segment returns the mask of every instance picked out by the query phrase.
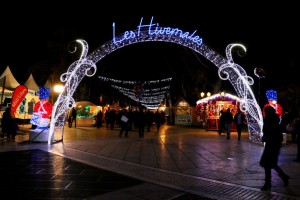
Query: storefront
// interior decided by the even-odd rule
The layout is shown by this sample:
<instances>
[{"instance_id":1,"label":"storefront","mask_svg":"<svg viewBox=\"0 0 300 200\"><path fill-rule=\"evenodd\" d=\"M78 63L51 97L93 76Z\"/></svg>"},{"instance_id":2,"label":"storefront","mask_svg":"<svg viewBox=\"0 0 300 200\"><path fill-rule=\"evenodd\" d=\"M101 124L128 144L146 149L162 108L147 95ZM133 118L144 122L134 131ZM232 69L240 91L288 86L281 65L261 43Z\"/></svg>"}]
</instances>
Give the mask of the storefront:
<instances>
[{"instance_id":1,"label":"storefront","mask_svg":"<svg viewBox=\"0 0 300 200\"><path fill-rule=\"evenodd\" d=\"M237 96L232 95L228 93L223 93L225 94L216 94L209 97L207 97L197 101L196 109L197 115L197 119L200 123L202 127L204 127L208 130L219 130L219 126L220 110L230 108L230 110L233 116L234 116L237 111L239 106L240 100ZM232 123L231 128L232 131L236 131L236 128L235 123Z\"/></svg>"}]
</instances>

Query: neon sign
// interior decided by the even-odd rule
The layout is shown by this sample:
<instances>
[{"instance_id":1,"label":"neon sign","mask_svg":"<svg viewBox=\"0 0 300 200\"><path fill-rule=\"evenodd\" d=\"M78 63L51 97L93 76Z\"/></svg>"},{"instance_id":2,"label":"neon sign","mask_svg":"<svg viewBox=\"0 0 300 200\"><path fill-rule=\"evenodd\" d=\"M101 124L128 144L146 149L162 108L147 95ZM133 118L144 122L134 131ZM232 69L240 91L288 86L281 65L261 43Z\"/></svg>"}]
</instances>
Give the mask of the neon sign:
<instances>
[{"instance_id":1,"label":"neon sign","mask_svg":"<svg viewBox=\"0 0 300 200\"><path fill-rule=\"evenodd\" d=\"M165 27L160 27L158 23L153 23L153 16L149 24L143 24L143 18L141 18L139 26L137 26L137 30L136 31L130 30L132 31L125 31L121 39L117 40L115 34L116 26L114 22L113 25L113 43L116 44L123 42L125 40L133 39L140 36L142 30L148 30L148 34L151 35L160 35L177 36L183 39L186 39L197 44L197 45L201 45L202 43L202 38L199 37L201 36L195 35L197 31L196 29L193 33L187 32L185 32L177 28Z\"/></svg>"}]
</instances>

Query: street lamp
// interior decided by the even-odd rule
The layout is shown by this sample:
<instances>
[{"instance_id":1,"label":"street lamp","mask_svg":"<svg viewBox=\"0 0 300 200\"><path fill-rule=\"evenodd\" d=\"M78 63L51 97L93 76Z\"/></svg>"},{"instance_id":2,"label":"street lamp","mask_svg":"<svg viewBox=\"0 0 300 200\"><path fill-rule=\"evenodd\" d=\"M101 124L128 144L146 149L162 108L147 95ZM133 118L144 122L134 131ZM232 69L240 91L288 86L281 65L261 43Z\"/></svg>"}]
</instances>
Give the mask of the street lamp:
<instances>
[{"instance_id":1,"label":"street lamp","mask_svg":"<svg viewBox=\"0 0 300 200\"><path fill-rule=\"evenodd\" d=\"M61 93L63 90L64 86L62 85L55 85L54 87L54 91L57 93Z\"/></svg>"},{"instance_id":2,"label":"street lamp","mask_svg":"<svg viewBox=\"0 0 300 200\"><path fill-rule=\"evenodd\" d=\"M224 101L225 93L225 91L221 91L220 95L222 100L223 101Z\"/></svg>"},{"instance_id":3,"label":"street lamp","mask_svg":"<svg viewBox=\"0 0 300 200\"><path fill-rule=\"evenodd\" d=\"M261 78L264 78L265 76L265 71L261 68L255 68L254 71L255 77L256 75L259 79L259 83L258 96L258 104L260 107L260 92L261 88L260 90L261 86Z\"/></svg>"},{"instance_id":4,"label":"street lamp","mask_svg":"<svg viewBox=\"0 0 300 200\"><path fill-rule=\"evenodd\" d=\"M206 93L202 92L200 94L201 99L202 98L206 96L205 95L207 96L206 97L210 97L212 95L210 94L212 93L208 92L205 94Z\"/></svg>"},{"instance_id":5,"label":"street lamp","mask_svg":"<svg viewBox=\"0 0 300 200\"><path fill-rule=\"evenodd\" d=\"M64 86L63 85L60 85L59 84L54 86L54 91L55 93L59 93L60 94L61 92L63 92ZM52 97L52 102L53 102L53 97ZM53 95L53 96L55 96Z\"/></svg>"},{"instance_id":6,"label":"street lamp","mask_svg":"<svg viewBox=\"0 0 300 200\"><path fill-rule=\"evenodd\" d=\"M200 96L202 99L205 95L205 93L203 92L202 93L201 91Z\"/></svg>"}]
</instances>

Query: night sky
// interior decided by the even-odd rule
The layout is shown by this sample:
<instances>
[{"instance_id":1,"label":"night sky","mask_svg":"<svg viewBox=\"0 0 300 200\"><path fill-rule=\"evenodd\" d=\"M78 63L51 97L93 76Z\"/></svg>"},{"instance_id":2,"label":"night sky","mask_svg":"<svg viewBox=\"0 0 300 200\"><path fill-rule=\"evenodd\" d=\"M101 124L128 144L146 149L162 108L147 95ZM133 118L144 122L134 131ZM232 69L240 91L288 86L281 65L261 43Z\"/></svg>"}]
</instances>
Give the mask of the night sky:
<instances>
[{"instance_id":1,"label":"night sky","mask_svg":"<svg viewBox=\"0 0 300 200\"><path fill-rule=\"evenodd\" d=\"M264 69L267 77L262 81L269 87L276 87L280 84L293 82L299 83L298 77L295 72L299 66L299 21L299 13L293 4L276 4L265 6L257 4L236 4L235 7L223 6L216 7L203 5L195 10L191 4L189 9L183 7L176 10L168 9L173 14L168 14L162 9L158 9L164 14L156 14L157 12L143 14L142 9L137 9L140 14L133 14L129 11L123 12L123 16L111 7L100 7L95 4L87 3L67 6L46 4L29 6L25 9L18 10L11 6L1 8L0 21L2 43L0 63L0 70L3 71L8 65L21 84L32 72L38 84L43 84L39 78L40 74L35 74L33 65L50 66L57 62L53 57L53 49L49 52L49 47L60 50L60 58L68 57L69 53L66 47L73 41L78 38L87 40L90 53L104 43L112 40L112 23L116 22L117 34L123 33L127 30L135 30L142 16L146 22L153 18L161 26L175 27L191 32L196 31L203 38L203 42L221 55L225 55L225 49L228 44L237 42L245 45L248 52L242 57L237 57L235 61L239 64L257 81L253 72L256 67ZM179 45L164 43L142 43L125 47L109 55L97 64L97 74L113 78L127 80L127 79L138 80L143 79L154 80L178 75L187 65L207 69L214 72L213 66L208 63L205 58ZM63 66L66 70L70 63L67 58Z\"/></svg>"}]
</instances>

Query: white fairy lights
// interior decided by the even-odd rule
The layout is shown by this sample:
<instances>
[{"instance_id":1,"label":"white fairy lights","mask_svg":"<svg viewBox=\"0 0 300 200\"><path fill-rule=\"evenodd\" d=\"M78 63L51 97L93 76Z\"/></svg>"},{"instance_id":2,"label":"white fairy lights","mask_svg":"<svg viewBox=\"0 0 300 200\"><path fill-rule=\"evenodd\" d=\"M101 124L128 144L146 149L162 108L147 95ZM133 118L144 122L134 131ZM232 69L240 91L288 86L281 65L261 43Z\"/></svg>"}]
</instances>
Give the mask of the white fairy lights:
<instances>
[{"instance_id":1,"label":"white fairy lights","mask_svg":"<svg viewBox=\"0 0 300 200\"><path fill-rule=\"evenodd\" d=\"M88 47L87 43L83 40L76 40L82 46L82 53L79 60L71 64L66 73L62 74L61 81L66 83L63 90L54 105L49 133L48 144L51 144L54 140L63 140L63 131L67 109L75 102L72 97L75 90L84 76L93 76L96 72L96 63L112 52L128 45L144 42L166 42L173 43L184 46L191 49L200 54L213 63L217 67L219 68L218 73L222 80L229 80L235 89L241 101L241 108L246 114L248 125L249 139L255 142L260 142L262 134L262 126L263 124L261 110L257 103L253 93L250 87L254 82L252 78L248 76L244 69L239 65L234 63L231 52L233 48L239 48L246 51L246 48L240 44L231 44L226 47L226 58L218 54L203 43L202 39L193 31L192 33L183 31L181 29L169 27L160 27L158 23L153 23L153 16L148 24L145 24L142 17L136 30L125 31L122 35L116 36L116 26L113 22L113 39L110 41L102 45L89 55L87 55ZM159 99L159 94L157 98Z\"/></svg>"},{"instance_id":2,"label":"white fairy lights","mask_svg":"<svg viewBox=\"0 0 300 200\"><path fill-rule=\"evenodd\" d=\"M162 101L164 100L166 94L170 87L170 83L172 80L172 78L167 78L159 80L155 80L143 81L143 83L136 81L119 80L101 76L97 77L103 81L108 81L114 83L111 86L119 91L119 92L133 100L140 103L144 106L149 109L157 109ZM142 87L140 93L136 90L136 85L140 85ZM116 84L122 84L122 86L118 85Z\"/></svg>"}]
</instances>

